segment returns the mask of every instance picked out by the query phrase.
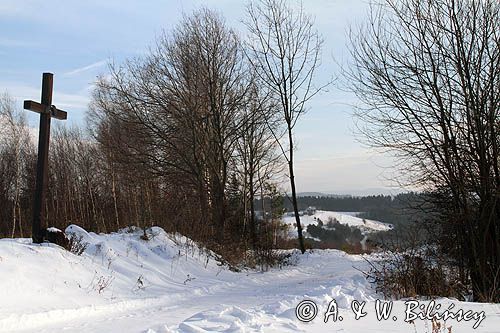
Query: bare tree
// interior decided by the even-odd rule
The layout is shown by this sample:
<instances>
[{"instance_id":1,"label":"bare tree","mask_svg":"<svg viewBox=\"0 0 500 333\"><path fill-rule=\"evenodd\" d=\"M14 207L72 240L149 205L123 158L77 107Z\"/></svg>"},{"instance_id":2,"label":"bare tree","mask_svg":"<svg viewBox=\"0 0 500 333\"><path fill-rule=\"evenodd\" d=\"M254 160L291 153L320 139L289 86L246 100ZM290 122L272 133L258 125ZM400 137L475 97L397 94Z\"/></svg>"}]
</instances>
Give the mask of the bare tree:
<instances>
[{"instance_id":1,"label":"bare tree","mask_svg":"<svg viewBox=\"0 0 500 333\"><path fill-rule=\"evenodd\" d=\"M6 207L2 208L7 212L10 212L10 219L12 222L9 235L11 237L18 235L23 236L23 215L21 203L23 189L26 188L26 178L24 172L34 151L34 146L30 136L29 129L24 114L15 108L14 101L5 93L0 99L0 123L1 127L0 138L0 176L2 180L3 203Z\"/></svg>"},{"instance_id":2,"label":"bare tree","mask_svg":"<svg viewBox=\"0 0 500 333\"><path fill-rule=\"evenodd\" d=\"M499 158L500 130L499 125L500 79L500 6L498 1L447 0L443 1L417 0L386 0L382 6L372 8L371 21L357 34L351 34L354 66L349 76L354 90L366 106L357 113L366 126L362 129L370 144L394 151L401 160L407 183L427 191L437 212L434 234L443 251L456 260L470 278L475 300L499 300L500 280L500 185Z\"/></svg>"},{"instance_id":3,"label":"bare tree","mask_svg":"<svg viewBox=\"0 0 500 333\"><path fill-rule=\"evenodd\" d=\"M296 10L284 0L262 0L256 3L250 3L247 8L247 17L246 24L249 34L248 47L248 58L259 78L262 85L268 88L277 96L281 118L286 126L285 134L274 132L274 136L279 145L288 165L288 175L290 180L291 196L297 226L300 248L303 254L305 249L297 203L294 166L294 143L293 132L296 124L301 115L306 111L306 103L322 89L314 88L313 83L314 74L319 64L322 39L313 26L313 19L305 13L301 4ZM282 136L286 137L286 145L281 143Z\"/></svg>"},{"instance_id":4,"label":"bare tree","mask_svg":"<svg viewBox=\"0 0 500 333\"><path fill-rule=\"evenodd\" d=\"M216 237L216 244L222 244L228 215L227 189L231 166L236 154L236 143L241 132L243 103L248 89L248 70L238 37L225 23L222 17L214 11L203 9L190 16L186 16L170 35L164 34L158 40L156 45L146 57L130 61L121 68L111 68L111 80L100 80L94 99L95 128L100 129L100 142L109 144L114 142L122 157L126 157L128 164L141 165L157 177L167 177L170 184L181 185L184 190L193 194L198 198L199 204L191 206L198 210L199 225L206 225L206 229L199 228L195 231L208 230L207 241ZM179 195L174 185L172 194ZM111 134L106 137L101 134Z\"/></svg>"},{"instance_id":5,"label":"bare tree","mask_svg":"<svg viewBox=\"0 0 500 333\"><path fill-rule=\"evenodd\" d=\"M256 223L256 210L254 202L258 189L270 180L276 172L278 174L281 169L280 165L282 156L277 153L277 144L273 136L273 131L278 132L280 124L279 119L277 119L276 104L269 91L264 92L258 88L257 82L253 80L245 101L242 112L243 118L240 137L237 143L239 156L239 163L240 173L243 180L245 199L244 204L245 220L248 220L250 238L253 249L257 249L258 243L258 233Z\"/></svg>"}]
</instances>

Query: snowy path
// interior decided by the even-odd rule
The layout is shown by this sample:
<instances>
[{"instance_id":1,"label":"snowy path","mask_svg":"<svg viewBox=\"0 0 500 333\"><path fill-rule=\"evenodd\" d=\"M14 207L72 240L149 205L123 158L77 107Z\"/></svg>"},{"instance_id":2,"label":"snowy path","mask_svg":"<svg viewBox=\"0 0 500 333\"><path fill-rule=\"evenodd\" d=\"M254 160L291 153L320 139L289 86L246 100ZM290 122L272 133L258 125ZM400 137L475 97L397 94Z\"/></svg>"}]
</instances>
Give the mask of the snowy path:
<instances>
[{"instance_id":1,"label":"snowy path","mask_svg":"<svg viewBox=\"0 0 500 333\"><path fill-rule=\"evenodd\" d=\"M361 257L347 255L340 251L317 251L301 256L299 265L264 273L254 272L235 273L221 268L212 259L207 263L205 256L187 255L158 228L156 237L148 242L140 241L138 233L104 235L86 234L86 239L92 244L80 258L53 246L33 246L26 240L0 240L0 274L1 278L0 319L0 332L7 332L210 332L431 332L429 322L417 320L415 326L404 322L404 302L395 302L393 313L399 320L376 321L373 302L377 297L357 268L364 268L365 262ZM457 307L486 312L486 318L475 332L497 332L500 325L500 306L455 302ZM302 299L311 299L319 306L318 316L311 323L302 323L296 319L295 308ZM323 316L328 304L334 297L344 321L323 323ZM366 301L367 317L355 321L350 306L352 300ZM453 325L452 332L471 332L474 321L458 323L454 321L446 324ZM96 288L102 276L113 281L99 294ZM138 276L143 282L144 288L137 288ZM439 300L445 305L451 300Z\"/></svg>"}]
</instances>

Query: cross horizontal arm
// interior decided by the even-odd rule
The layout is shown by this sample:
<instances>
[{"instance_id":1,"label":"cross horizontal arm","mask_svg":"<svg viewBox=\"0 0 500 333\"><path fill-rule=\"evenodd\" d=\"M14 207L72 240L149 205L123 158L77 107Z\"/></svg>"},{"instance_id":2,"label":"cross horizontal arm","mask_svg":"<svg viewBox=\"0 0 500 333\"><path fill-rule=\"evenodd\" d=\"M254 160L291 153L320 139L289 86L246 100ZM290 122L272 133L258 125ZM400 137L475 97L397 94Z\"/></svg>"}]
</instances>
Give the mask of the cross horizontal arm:
<instances>
[{"instance_id":1,"label":"cross horizontal arm","mask_svg":"<svg viewBox=\"0 0 500 333\"><path fill-rule=\"evenodd\" d=\"M25 100L24 103L24 109L32 111L39 113L50 113L51 117L61 120L66 120L67 118L67 112L62 110L57 109L55 106L46 106L37 102L30 100Z\"/></svg>"}]
</instances>

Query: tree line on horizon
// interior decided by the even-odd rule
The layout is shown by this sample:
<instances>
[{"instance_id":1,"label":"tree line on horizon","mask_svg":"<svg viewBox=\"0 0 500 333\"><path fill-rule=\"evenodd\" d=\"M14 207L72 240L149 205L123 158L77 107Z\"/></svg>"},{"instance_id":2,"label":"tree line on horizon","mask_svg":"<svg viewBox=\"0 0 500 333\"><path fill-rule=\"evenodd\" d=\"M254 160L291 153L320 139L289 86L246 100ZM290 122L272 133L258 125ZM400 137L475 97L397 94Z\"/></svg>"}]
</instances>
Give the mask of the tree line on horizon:
<instances>
[{"instance_id":1,"label":"tree line on horizon","mask_svg":"<svg viewBox=\"0 0 500 333\"><path fill-rule=\"evenodd\" d=\"M407 193L401 193L394 196L388 195L347 196L299 196L297 200L299 210L304 210L310 207L314 207L319 210L346 212L357 212L359 217L397 225L402 225L414 221L423 220L423 212L417 211L416 207L424 201L425 194L416 192L409 192ZM286 212L293 212L293 206L290 200L285 196L283 196L283 207ZM260 208L261 202L261 198L256 198L256 206ZM264 201L268 200L265 197Z\"/></svg>"}]
</instances>

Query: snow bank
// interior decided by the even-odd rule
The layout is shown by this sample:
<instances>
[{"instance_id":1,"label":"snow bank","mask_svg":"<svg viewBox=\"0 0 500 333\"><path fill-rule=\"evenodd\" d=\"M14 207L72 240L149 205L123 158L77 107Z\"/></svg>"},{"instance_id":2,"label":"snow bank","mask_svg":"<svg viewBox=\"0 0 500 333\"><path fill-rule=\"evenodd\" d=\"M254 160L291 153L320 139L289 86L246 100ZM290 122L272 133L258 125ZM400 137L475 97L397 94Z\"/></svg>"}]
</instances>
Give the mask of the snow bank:
<instances>
[{"instance_id":1,"label":"snow bank","mask_svg":"<svg viewBox=\"0 0 500 333\"><path fill-rule=\"evenodd\" d=\"M300 256L299 264L263 273L254 271L231 272L207 257L187 238L168 235L160 228L152 228L150 241L141 240L141 230L132 229L110 234L90 233L76 226L69 226L65 232L80 235L88 245L82 256L76 256L53 244L34 245L27 239L0 239L0 332L190 332L406 332L411 331L426 332L430 321L416 321L414 325L403 322L404 305L403 301L394 302L394 311L401 319L380 321L375 318L373 304L378 297L359 271L365 269L367 264L361 256L352 256L336 250L320 250ZM498 332L500 317L499 305L454 302L459 307L485 312L487 317L475 332ZM296 319L295 308L304 299L314 301L319 309L317 318L307 324ZM331 300L336 301L344 321L324 323L323 314ZM367 316L356 321L350 307L354 300L366 303ZM453 333L471 331L472 322L453 322ZM441 300L446 305L452 300Z\"/></svg>"}]
</instances>

